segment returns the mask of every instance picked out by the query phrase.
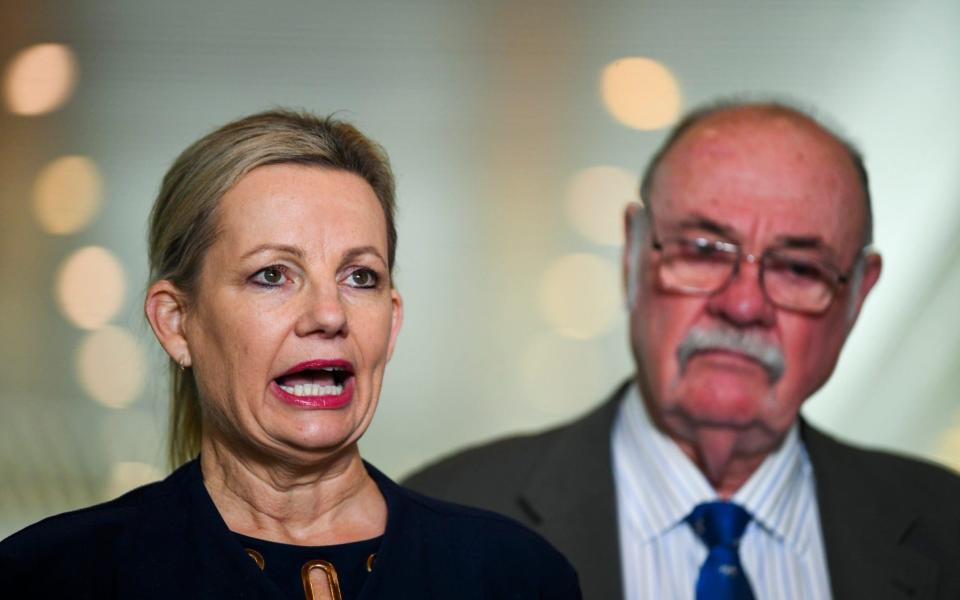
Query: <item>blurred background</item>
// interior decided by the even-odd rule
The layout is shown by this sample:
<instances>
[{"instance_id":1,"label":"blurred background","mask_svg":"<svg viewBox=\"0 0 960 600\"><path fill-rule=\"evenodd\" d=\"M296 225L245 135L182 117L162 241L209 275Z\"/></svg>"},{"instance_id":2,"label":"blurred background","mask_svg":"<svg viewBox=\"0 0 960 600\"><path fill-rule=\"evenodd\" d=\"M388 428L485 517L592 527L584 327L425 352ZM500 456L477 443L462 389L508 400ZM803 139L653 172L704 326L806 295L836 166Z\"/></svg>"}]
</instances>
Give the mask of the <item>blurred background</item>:
<instances>
[{"instance_id":1,"label":"blurred background","mask_svg":"<svg viewBox=\"0 0 960 600\"><path fill-rule=\"evenodd\" d=\"M276 2L166 0L161 2L3 0L0 4L0 466L0 538L45 515L103 500L166 474L163 448L167 409L165 360L141 314L147 274L145 222L161 177L175 156L197 137L235 117L279 105L339 114L385 145L396 169L400 205L397 283L406 300L406 320L373 426L361 443L366 457L394 478L455 447L520 430L538 429L573 417L599 402L632 372L618 267L622 207L636 196L636 176L679 113L716 97L744 94L792 99L813 107L864 150L875 196L876 244L885 257L884 272L829 384L804 409L811 421L850 440L908 452L960 467L960 259L960 3L954 1L807 1L561 0Z\"/></svg>"}]
</instances>

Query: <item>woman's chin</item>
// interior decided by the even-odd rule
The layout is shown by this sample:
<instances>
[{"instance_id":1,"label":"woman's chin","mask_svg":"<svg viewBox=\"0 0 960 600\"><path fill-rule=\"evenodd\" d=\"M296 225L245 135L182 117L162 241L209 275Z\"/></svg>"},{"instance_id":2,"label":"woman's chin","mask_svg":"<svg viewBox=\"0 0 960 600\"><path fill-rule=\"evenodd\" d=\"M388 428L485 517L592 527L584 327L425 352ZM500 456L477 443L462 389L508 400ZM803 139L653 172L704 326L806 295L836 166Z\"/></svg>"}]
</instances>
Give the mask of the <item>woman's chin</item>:
<instances>
[{"instance_id":1,"label":"woman's chin","mask_svg":"<svg viewBox=\"0 0 960 600\"><path fill-rule=\"evenodd\" d=\"M323 423L318 423L316 418L307 423L292 421L268 423L264 424L262 434L257 436L263 438L258 445L266 449L266 453L282 459L287 458L295 462L310 461L327 457L340 453L356 444L363 432L356 423L338 419L323 419Z\"/></svg>"}]
</instances>

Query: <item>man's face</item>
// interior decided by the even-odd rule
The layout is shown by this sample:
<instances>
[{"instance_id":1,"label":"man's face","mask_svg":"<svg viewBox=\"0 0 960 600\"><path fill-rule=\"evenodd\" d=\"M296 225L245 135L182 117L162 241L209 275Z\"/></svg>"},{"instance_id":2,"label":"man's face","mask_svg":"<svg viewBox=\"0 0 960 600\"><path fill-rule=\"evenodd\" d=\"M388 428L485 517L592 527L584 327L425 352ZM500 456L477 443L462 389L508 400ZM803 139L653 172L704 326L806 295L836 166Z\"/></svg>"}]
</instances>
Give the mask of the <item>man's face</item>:
<instances>
[{"instance_id":1,"label":"man's face","mask_svg":"<svg viewBox=\"0 0 960 600\"><path fill-rule=\"evenodd\" d=\"M857 258L864 235L865 210L858 175L844 148L820 129L802 120L752 109L732 109L707 118L685 134L667 154L656 173L649 199L653 217L642 240L636 296L631 303L631 335L643 394L656 423L692 454L712 451L703 447L705 435L712 435L719 452L765 454L777 445L796 418L801 404L830 376L853 322L850 301L856 311L879 275L879 257L872 255L867 259L863 281L858 292L848 284L838 286L836 298L824 313L815 315L783 309L773 305L759 284L759 262L741 262L737 276L713 294L693 295L665 291L658 277L661 253L652 248L651 238L706 237L738 244L743 252L759 257L770 248L803 247L802 251L848 275ZM743 335L769 350L779 350L784 362L782 374L773 373L749 354L728 349L694 346L698 349L682 362L677 349L707 332Z\"/></svg>"}]
</instances>

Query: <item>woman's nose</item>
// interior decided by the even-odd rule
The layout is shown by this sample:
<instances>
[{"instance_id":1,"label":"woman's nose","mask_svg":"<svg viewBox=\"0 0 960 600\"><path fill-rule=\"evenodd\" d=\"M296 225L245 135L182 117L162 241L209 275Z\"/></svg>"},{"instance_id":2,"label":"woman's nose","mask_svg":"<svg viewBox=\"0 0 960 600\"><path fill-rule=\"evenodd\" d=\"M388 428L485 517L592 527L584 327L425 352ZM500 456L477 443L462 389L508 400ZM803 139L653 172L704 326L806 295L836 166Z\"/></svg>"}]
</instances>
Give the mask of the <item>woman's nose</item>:
<instances>
[{"instance_id":1,"label":"woman's nose","mask_svg":"<svg viewBox=\"0 0 960 600\"><path fill-rule=\"evenodd\" d=\"M304 294L302 311L294 329L299 336L319 335L323 337L335 337L346 333L347 327L347 316L341 295L336 284L319 289L313 289Z\"/></svg>"}]
</instances>

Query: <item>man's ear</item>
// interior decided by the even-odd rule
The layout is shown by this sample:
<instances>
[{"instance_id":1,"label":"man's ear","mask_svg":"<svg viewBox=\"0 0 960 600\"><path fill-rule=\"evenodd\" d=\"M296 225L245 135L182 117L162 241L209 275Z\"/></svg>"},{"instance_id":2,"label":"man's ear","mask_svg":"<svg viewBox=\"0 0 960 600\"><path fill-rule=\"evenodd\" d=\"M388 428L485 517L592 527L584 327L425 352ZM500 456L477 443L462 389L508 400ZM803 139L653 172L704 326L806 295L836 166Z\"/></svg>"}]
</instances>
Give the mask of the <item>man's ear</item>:
<instances>
[{"instance_id":1,"label":"man's ear","mask_svg":"<svg viewBox=\"0 0 960 600\"><path fill-rule=\"evenodd\" d=\"M622 257L622 280L627 299L627 305L632 306L635 300L638 264L641 248L637 247L643 242L635 232L636 227L635 220L644 218L642 214L643 206L636 202L632 202L626 206L624 214L624 243Z\"/></svg>"},{"instance_id":2,"label":"man's ear","mask_svg":"<svg viewBox=\"0 0 960 600\"><path fill-rule=\"evenodd\" d=\"M156 337L163 348L172 359L184 368L193 365L185 330L186 320L186 297L170 280L160 280L151 285L147 292L144 307L145 314Z\"/></svg>"},{"instance_id":3,"label":"man's ear","mask_svg":"<svg viewBox=\"0 0 960 600\"><path fill-rule=\"evenodd\" d=\"M851 293L855 295L849 301L851 302L848 323L848 330L852 328L868 295L871 291L879 279L882 269L882 258L878 253L870 251L863 258L864 263L862 269L862 274L859 275L860 282L851 282Z\"/></svg>"}]
</instances>

